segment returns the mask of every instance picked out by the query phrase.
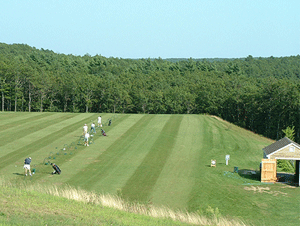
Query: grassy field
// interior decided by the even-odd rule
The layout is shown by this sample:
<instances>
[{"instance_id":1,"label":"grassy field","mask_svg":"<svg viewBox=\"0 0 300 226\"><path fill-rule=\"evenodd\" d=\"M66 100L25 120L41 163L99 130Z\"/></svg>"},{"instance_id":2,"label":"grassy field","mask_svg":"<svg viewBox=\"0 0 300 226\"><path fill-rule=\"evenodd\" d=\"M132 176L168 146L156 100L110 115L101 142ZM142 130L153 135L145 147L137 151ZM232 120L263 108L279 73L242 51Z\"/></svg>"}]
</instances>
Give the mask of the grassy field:
<instances>
[{"instance_id":1,"label":"grassy field","mask_svg":"<svg viewBox=\"0 0 300 226\"><path fill-rule=\"evenodd\" d=\"M284 184L261 184L257 178L239 173L233 173L234 167L238 167L240 172L246 172L250 170L258 170L263 153L262 148L274 142L235 126L215 117L200 115L179 115L101 114L107 136L102 136L98 128L89 147L83 146L80 138L84 123L90 125L93 120L96 124L97 114L45 113L5 113L0 113L0 175L6 180L16 183L25 182L33 185L62 186L67 184L76 188L101 194L109 194L116 195L129 202L137 202L148 205L164 206L174 210L179 210L206 215L217 214L229 218L236 218L253 225L299 225L300 207L300 189ZM23 166L24 158L32 156L32 163L31 168L36 168L36 174L32 177L24 177ZM51 175L52 169L49 162L54 162L59 165L62 170L62 175ZM217 159L217 167L210 167L210 159ZM230 155L229 165L225 165L225 155ZM107 126L107 119L112 119L112 126Z\"/></svg>"},{"instance_id":2,"label":"grassy field","mask_svg":"<svg viewBox=\"0 0 300 226\"><path fill-rule=\"evenodd\" d=\"M76 199L62 197L55 195L55 192L46 195L45 192L50 187L39 187L37 193L36 188L31 189L29 185L13 187L4 182L0 191L1 210L0 211L0 225L26 225L30 226L51 225L101 225L105 226L118 225L126 225L130 226L135 225L145 225L149 226L164 225L172 226L175 225L182 226L192 225L183 222L165 217L152 217L146 214L140 214L137 212L124 211L124 206L120 205L117 199L113 199L110 197L99 197L105 202L113 202L114 204L118 203L118 208L112 208L104 203L95 204L95 203L84 201L78 201L79 197L83 199L87 197L80 197L80 191L76 193ZM52 191L58 191L63 194L65 191L59 191L58 187L52 187ZM70 190L68 187L67 193L70 195Z\"/></svg>"}]
</instances>

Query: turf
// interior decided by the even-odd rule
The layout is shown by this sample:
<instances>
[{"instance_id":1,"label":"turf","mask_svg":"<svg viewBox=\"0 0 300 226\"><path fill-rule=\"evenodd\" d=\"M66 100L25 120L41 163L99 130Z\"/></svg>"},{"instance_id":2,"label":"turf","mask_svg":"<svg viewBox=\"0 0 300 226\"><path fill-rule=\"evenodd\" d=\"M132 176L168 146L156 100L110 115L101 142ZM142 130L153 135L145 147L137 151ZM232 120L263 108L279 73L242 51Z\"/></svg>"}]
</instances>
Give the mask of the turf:
<instances>
[{"instance_id":1,"label":"turf","mask_svg":"<svg viewBox=\"0 0 300 226\"><path fill-rule=\"evenodd\" d=\"M176 139L179 126L183 116L175 116L171 116L161 131L154 144L153 143L148 152L141 163L136 169L133 175L128 179L126 183L122 189L122 194L124 198L133 201L147 201L151 196L152 191L157 181L159 176L165 165L171 153Z\"/></svg>"},{"instance_id":2,"label":"turf","mask_svg":"<svg viewBox=\"0 0 300 226\"><path fill-rule=\"evenodd\" d=\"M103 226L120 225L124 226L138 225L151 226L162 225L175 226L173 225L182 226L193 225L165 218L158 218L122 211L115 208L106 207L102 205L76 201L60 197L58 197L34 191L26 191L15 188L4 187L3 186L0 191L1 210L0 211L0 226L15 225L37 226L44 225L80 225L99 225Z\"/></svg>"},{"instance_id":3,"label":"turf","mask_svg":"<svg viewBox=\"0 0 300 226\"><path fill-rule=\"evenodd\" d=\"M67 184L87 190L103 193L118 194L127 200L166 206L175 209L185 210L207 214L213 210L218 210L223 216L237 217L257 225L279 225L283 222L287 225L298 225L299 221L300 208L299 203L299 189L280 184L261 184L257 178L250 178L245 175L233 173L234 167L238 167L240 172L251 170L258 170L263 153L262 148L272 143L273 141L233 125L220 119L206 115L164 115L122 114L101 114L107 136L102 136L99 127L89 147L83 146L81 138L83 125L95 122L99 114L41 113L6 113L0 113L0 134L1 138L0 147L0 175L14 181L22 181L27 180L31 183ZM32 168L36 168L36 174L31 178L23 176L23 161L27 156L32 156ZM52 169L49 162L54 162L59 165L62 170L62 175L51 175ZM210 167L210 159L217 159L217 167ZM225 155L230 155L229 165L225 165ZM112 126L107 125L108 119L112 119Z\"/></svg>"}]
</instances>

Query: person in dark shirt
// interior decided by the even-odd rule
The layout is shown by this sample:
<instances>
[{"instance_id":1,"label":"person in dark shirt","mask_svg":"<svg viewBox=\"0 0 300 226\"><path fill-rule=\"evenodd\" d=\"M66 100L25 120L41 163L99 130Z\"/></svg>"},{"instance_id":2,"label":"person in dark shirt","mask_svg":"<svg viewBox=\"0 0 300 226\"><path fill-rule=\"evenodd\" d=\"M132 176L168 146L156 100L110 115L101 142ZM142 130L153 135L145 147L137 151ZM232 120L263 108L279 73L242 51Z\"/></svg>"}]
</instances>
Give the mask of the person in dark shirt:
<instances>
[{"instance_id":1,"label":"person in dark shirt","mask_svg":"<svg viewBox=\"0 0 300 226\"><path fill-rule=\"evenodd\" d=\"M96 133L95 125L94 121L91 125L91 128L90 132Z\"/></svg>"},{"instance_id":2,"label":"person in dark shirt","mask_svg":"<svg viewBox=\"0 0 300 226\"><path fill-rule=\"evenodd\" d=\"M102 135L105 136L106 136L106 134L104 130L102 129L101 128Z\"/></svg>"},{"instance_id":3,"label":"person in dark shirt","mask_svg":"<svg viewBox=\"0 0 300 226\"><path fill-rule=\"evenodd\" d=\"M25 170L25 176L27 176L27 171L29 171L30 176L32 176L30 166L31 161L31 157L29 157L25 159L24 162L24 167L23 167Z\"/></svg>"},{"instance_id":4,"label":"person in dark shirt","mask_svg":"<svg viewBox=\"0 0 300 226\"><path fill-rule=\"evenodd\" d=\"M61 170L58 165L54 164L56 163L51 163L53 170L54 168L54 172L51 173L53 174L59 174L60 175L61 174Z\"/></svg>"}]
</instances>

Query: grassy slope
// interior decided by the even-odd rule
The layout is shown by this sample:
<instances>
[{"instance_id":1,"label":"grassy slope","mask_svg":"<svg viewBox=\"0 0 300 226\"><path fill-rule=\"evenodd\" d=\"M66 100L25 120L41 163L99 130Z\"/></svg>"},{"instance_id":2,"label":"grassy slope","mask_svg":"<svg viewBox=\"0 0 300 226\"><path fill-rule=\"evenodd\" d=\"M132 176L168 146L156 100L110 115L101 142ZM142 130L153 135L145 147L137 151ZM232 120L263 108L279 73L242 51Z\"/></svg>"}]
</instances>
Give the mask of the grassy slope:
<instances>
[{"instance_id":1,"label":"grassy slope","mask_svg":"<svg viewBox=\"0 0 300 226\"><path fill-rule=\"evenodd\" d=\"M83 123L89 123L97 118L97 114L27 113L1 113L0 118L1 137L0 150L1 174L5 175L13 180L24 180L22 165L25 157L31 155L38 172L32 179L32 183L50 183L61 184L66 183L86 189L105 193L122 194L125 199L167 206L176 209L186 209L193 212L198 211L204 213L209 207L218 208L223 215L241 217L255 224L278 225L284 221L291 225L299 223L299 189L286 188L281 185L263 185L256 181L225 172L233 172L233 165L242 169L257 169L262 156L262 148L271 143L271 141L210 116L196 115L117 115L102 114L104 121L110 117L114 117L112 127L103 127L109 136L105 137L95 135L93 144L88 147L77 145L70 155L58 155L54 161L62 168L63 174L58 177L50 175L51 168L42 164L44 158L49 156L51 152L55 153L66 144L76 143L82 131ZM254 191L253 187L271 188L267 192ZM217 159L217 168L210 168L210 159ZM230 154L229 166L225 165L225 154Z\"/></svg>"},{"instance_id":2,"label":"grassy slope","mask_svg":"<svg viewBox=\"0 0 300 226\"><path fill-rule=\"evenodd\" d=\"M14 188L3 187L0 191L0 202L2 203L0 211L0 225L26 225L30 226L41 225L106 225L110 226L113 225L145 225L149 226L164 225L191 225L186 223L176 222L169 219L159 218L155 218L122 211L100 205L87 204L85 203L40 193L32 191L25 191Z\"/></svg>"}]
</instances>

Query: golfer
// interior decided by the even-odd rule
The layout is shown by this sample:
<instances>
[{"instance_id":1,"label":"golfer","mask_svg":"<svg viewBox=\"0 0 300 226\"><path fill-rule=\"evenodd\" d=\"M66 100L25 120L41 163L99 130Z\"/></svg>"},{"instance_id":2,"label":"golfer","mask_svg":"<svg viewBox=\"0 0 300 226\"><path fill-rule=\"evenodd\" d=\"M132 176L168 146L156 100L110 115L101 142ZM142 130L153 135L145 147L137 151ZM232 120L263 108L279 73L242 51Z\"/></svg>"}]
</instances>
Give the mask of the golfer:
<instances>
[{"instance_id":1,"label":"golfer","mask_svg":"<svg viewBox=\"0 0 300 226\"><path fill-rule=\"evenodd\" d=\"M88 141L89 137L90 137L89 133L86 133L85 135L84 142L84 146L89 146Z\"/></svg>"},{"instance_id":2,"label":"golfer","mask_svg":"<svg viewBox=\"0 0 300 226\"><path fill-rule=\"evenodd\" d=\"M101 128L102 135L105 136L106 136L106 134L104 130L102 129Z\"/></svg>"},{"instance_id":3,"label":"golfer","mask_svg":"<svg viewBox=\"0 0 300 226\"><path fill-rule=\"evenodd\" d=\"M102 121L101 123L102 119L100 115L98 118L98 127L102 127Z\"/></svg>"},{"instance_id":4,"label":"golfer","mask_svg":"<svg viewBox=\"0 0 300 226\"><path fill-rule=\"evenodd\" d=\"M53 174L59 174L60 175L61 174L61 170L58 165L54 164L56 163L51 163L52 166L54 170L52 173Z\"/></svg>"},{"instance_id":5,"label":"golfer","mask_svg":"<svg viewBox=\"0 0 300 226\"><path fill-rule=\"evenodd\" d=\"M83 134L85 135L87 133L88 129L88 127L86 123L83 127Z\"/></svg>"},{"instance_id":6,"label":"golfer","mask_svg":"<svg viewBox=\"0 0 300 226\"><path fill-rule=\"evenodd\" d=\"M95 125L94 121L91 125L91 132L92 130L95 134L96 132Z\"/></svg>"},{"instance_id":7,"label":"golfer","mask_svg":"<svg viewBox=\"0 0 300 226\"><path fill-rule=\"evenodd\" d=\"M27 176L27 171L29 171L30 176L32 176L30 168L31 158L32 157L29 157L25 159L24 162L25 176Z\"/></svg>"}]
</instances>

